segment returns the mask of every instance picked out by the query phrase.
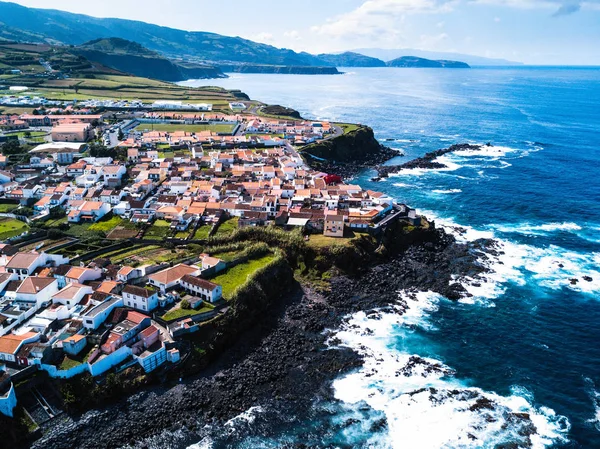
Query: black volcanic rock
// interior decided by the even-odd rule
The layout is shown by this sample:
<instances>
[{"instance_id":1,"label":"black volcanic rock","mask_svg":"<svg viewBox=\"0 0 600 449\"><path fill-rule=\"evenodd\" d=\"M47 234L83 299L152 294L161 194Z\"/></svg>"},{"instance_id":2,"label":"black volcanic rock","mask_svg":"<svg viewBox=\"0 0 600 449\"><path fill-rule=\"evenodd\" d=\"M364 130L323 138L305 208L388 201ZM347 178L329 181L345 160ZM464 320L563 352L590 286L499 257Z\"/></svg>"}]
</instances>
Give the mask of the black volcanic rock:
<instances>
[{"instance_id":1,"label":"black volcanic rock","mask_svg":"<svg viewBox=\"0 0 600 449\"><path fill-rule=\"evenodd\" d=\"M423 156L412 160L400 165L379 166L377 169L379 177L387 177L389 174L398 172L407 169L442 169L448 166L434 160L441 156L457 151L479 150L482 146L469 144L457 144L446 148L427 153Z\"/></svg>"}]
</instances>

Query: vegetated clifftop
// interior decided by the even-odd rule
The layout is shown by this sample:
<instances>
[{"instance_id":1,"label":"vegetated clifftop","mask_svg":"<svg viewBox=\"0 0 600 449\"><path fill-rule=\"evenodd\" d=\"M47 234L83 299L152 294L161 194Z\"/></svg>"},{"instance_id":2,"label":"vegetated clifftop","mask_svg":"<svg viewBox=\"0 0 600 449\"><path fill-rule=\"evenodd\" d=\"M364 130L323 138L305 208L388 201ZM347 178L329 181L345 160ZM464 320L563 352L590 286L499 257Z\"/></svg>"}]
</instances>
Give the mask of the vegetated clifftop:
<instances>
[{"instance_id":1,"label":"vegetated clifftop","mask_svg":"<svg viewBox=\"0 0 600 449\"><path fill-rule=\"evenodd\" d=\"M380 59L367 56L353 52L346 52L339 54L321 54L317 55L318 58L333 66L340 67L385 67L386 63Z\"/></svg>"},{"instance_id":2,"label":"vegetated clifftop","mask_svg":"<svg viewBox=\"0 0 600 449\"><path fill-rule=\"evenodd\" d=\"M441 60L433 60L411 56L404 56L388 62L386 66L392 67L415 68L471 68L468 64L459 61Z\"/></svg>"},{"instance_id":3,"label":"vegetated clifftop","mask_svg":"<svg viewBox=\"0 0 600 449\"><path fill-rule=\"evenodd\" d=\"M221 70L215 67L206 65L184 65L178 64L164 57L158 53L150 50L135 42L117 38L95 39L82 45L73 51L89 60L133 75L167 81L181 81L189 79L201 79L226 77Z\"/></svg>"},{"instance_id":4,"label":"vegetated clifftop","mask_svg":"<svg viewBox=\"0 0 600 449\"><path fill-rule=\"evenodd\" d=\"M338 136L305 146L301 151L306 161L312 168L332 174L337 174L344 177L354 176L360 170L378 165L398 155L398 152L382 145L377 141L371 128L363 125L355 129Z\"/></svg>"},{"instance_id":5,"label":"vegetated clifftop","mask_svg":"<svg viewBox=\"0 0 600 449\"><path fill-rule=\"evenodd\" d=\"M336 67L324 66L288 66L272 65L250 64L219 64L219 68L226 73L250 73L273 74L285 74L308 75L335 75L340 74Z\"/></svg>"},{"instance_id":6,"label":"vegetated clifftop","mask_svg":"<svg viewBox=\"0 0 600 449\"><path fill-rule=\"evenodd\" d=\"M296 119L301 120L302 118L299 112L291 108L286 107L278 105L268 105L261 108L261 112L265 114L270 115L285 117L290 117Z\"/></svg>"}]
</instances>

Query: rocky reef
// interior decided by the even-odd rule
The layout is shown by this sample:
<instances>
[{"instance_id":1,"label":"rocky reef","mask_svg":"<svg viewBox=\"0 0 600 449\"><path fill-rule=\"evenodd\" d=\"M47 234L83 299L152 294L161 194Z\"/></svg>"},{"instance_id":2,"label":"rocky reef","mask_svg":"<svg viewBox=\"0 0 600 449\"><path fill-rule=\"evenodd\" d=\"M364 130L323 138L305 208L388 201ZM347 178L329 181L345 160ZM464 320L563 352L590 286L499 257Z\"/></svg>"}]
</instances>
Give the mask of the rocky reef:
<instances>
[{"instance_id":1,"label":"rocky reef","mask_svg":"<svg viewBox=\"0 0 600 449\"><path fill-rule=\"evenodd\" d=\"M402 170L411 169L443 169L448 167L446 165L436 160L436 159L446 154L458 151L475 151L480 149L481 145L463 144L457 144L446 148L427 153L423 156L412 160L400 165L377 166L377 170L380 177L387 177L392 173L396 173ZM488 142L487 146L492 146Z\"/></svg>"},{"instance_id":2,"label":"rocky reef","mask_svg":"<svg viewBox=\"0 0 600 449\"><path fill-rule=\"evenodd\" d=\"M361 126L355 129L332 138L308 145L301 150L302 155L311 168L331 174L339 175L345 178L352 177L361 171L381 164L394 157L402 155L398 152L380 144L375 137L372 128Z\"/></svg>"}]
</instances>

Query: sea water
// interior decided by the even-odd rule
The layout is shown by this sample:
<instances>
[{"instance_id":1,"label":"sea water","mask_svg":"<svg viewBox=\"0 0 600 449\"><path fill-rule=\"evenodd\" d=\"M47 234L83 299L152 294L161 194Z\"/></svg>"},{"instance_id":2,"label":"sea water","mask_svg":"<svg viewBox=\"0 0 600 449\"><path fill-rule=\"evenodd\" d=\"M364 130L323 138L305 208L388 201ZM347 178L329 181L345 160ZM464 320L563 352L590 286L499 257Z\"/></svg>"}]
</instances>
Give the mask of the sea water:
<instances>
[{"instance_id":1,"label":"sea water","mask_svg":"<svg viewBox=\"0 0 600 449\"><path fill-rule=\"evenodd\" d=\"M341 328L331 330L336 345L355 348L365 359L364 367L337 379L333 386L338 401L334 404L316 404L312 417L278 423L274 431L267 416L257 407L238 419L245 424L223 444L218 437L202 442L203 447L279 447L285 443L303 442L321 447L426 448L494 447L504 443L522 443L524 430L511 418L516 412L528 415L535 428L526 443L534 447L600 448L600 69L596 68L474 68L470 70L408 69L347 69L343 76L238 75L209 83L245 91L251 98L298 109L304 117L366 124L373 128L379 141L406 154L390 163L399 163L455 143L490 143L494 146L444 155L440 160L449 167L444 170L408 170L378 183L370 181L375 172L367 171L355 179L363 188L383 191L421 211L461 239L495 238L500 252L484 261L492 271L485 282L471 282L467 287L474 297L453 303L432 292L402 293L411 308L406 315L385 311L352 315ZM493 411L472 408L474 397L485 397L495 404ZM412 355L439 369L429 373L419 365L406 371ZM207 81L188 81L187 85L204 85ZM385 419L386 425L372 425Z\"/></svg>"}]
</instances>

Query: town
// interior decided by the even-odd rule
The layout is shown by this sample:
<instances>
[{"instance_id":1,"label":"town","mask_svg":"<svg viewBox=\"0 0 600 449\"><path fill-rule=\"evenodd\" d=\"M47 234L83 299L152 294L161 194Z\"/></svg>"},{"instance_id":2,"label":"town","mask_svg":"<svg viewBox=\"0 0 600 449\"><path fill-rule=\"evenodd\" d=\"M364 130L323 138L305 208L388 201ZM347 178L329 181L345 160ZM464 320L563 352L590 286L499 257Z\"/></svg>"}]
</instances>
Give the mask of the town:
<instances>
[{"instance_id":1,"label":"town","mask_svg":"<svg viewBox=\"0 0 600 449\"><path fill-rule=\"evenodd\" d=\"M42 98L6 96L0 104L33 104L33 112L0 116L2 154L0 164L0 254L0 412L11 417L18 400L14 386L40 370L55 378L70 378L86 372L95 377L137 366L147 373L176 366L187 356L180 343L182 337L198 331L203 324L227 312L238 288L279 257L278 249L263 244L218 246L221 238L244 228L276 227L286 232L298 232L309 245L324 246L342 244L362 234L375 236L388 221L401 218L418 225L420 219L415 211L383 194L343 182L339 176L315 171L301 157L303 146L344 134L351 125L259 114L254 103L230 102L228 110L214 110L211 104L190 105L170 100L152 102L93 100L50 102ZM29 417L38 424L57 413L39 390L33 409L43 408L42 418Z\"/></svg>"}]
</instances>

